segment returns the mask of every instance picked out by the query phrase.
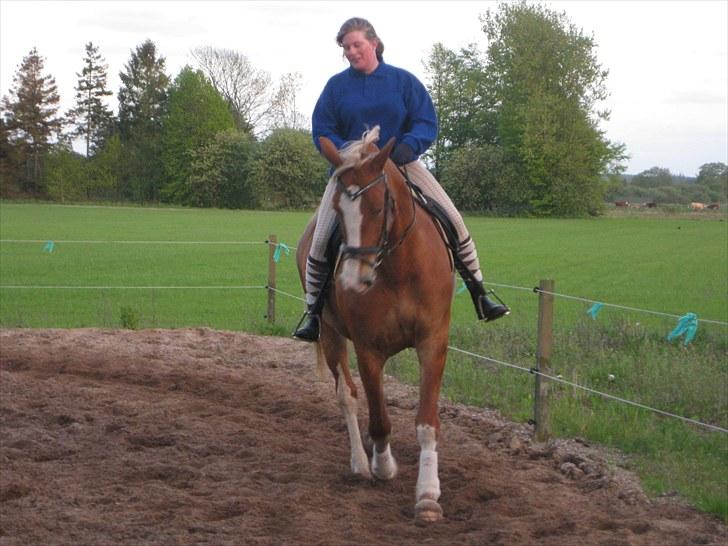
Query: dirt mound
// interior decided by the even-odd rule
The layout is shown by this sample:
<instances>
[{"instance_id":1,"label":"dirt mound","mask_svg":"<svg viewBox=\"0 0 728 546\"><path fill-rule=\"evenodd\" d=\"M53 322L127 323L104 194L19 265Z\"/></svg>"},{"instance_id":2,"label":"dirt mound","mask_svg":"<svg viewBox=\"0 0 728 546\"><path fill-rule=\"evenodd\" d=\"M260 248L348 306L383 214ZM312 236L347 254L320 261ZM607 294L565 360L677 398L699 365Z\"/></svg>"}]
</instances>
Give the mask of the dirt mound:
<instances>
[{"instance_id":1,"label":"dirt mound","mask_svg":"<svg viewBox=\"0 0 728 546\"><path fill-rule=\"evenodd\" d=\"M414 429L415 391L388 378L386 389L394 430L392 446L401 474L389 483L361 481L349 475L347 433L335 400L332 378L316 379L312 347L292 340L202 329L123 331L84 329L80 330L1 330L0 340L0 545L205 544L361 544L644 545L726 544L726 526L681 504L649 502L632 479L599 451L574 440L532 445L528 428L503 421L494 412L444 403L441 410L440 473L445 521L426 527L414 526L413 514L418 452Z\"/></svg>"}]
</instances>

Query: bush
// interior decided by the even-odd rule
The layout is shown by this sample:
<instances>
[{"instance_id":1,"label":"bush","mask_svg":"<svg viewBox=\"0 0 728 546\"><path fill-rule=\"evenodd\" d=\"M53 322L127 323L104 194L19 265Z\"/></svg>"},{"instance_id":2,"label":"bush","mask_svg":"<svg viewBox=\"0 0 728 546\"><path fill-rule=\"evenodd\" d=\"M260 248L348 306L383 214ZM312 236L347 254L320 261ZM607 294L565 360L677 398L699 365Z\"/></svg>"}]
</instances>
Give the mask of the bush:
<instances>
[{"instance_id":1,"label":"bush","mask_svg":"<svg viewBox=\"0 0 728 546\"><path fill-rule=\"evenodd\" d=\"M256 144L248 134L232 130L219 133L208 143L190 152L190 173L179 192L184 204L202 207L233 208L258 208L262 198L262 192L251 174L255 154Z\"/></svg>"},{"instance_id":2,"label":"bush","mask_svg":"<svg viewBox=\"0 0 728 546\"><path fill-rule=\"evenodd\" d=\"M300 208L314 206L322 195L328 178L328 164L313 146L311 134L307 131L292 129L277 129L270 134L259 146L255 163L254 176L258 187L266 193L265 204L273 208Z\"/></svg>"},{"instance_id":3,"label":"bush","mask_svg":"<svg viewBox=\"0 0 728 546\"><path fill-rule=\"evenodd\" d=\"M503 148L492 145L484 145L456 149L442 167L442 185L458 208L462 210L483 212L488 211L509 214L519 213L527 208L530 194L524 177L520 175L516 166L506 160Z\"/></svg>"},{"instance_id":4,"label":"bush","mask_svg":"<svg viewBox=\"0 0 728 546\"><path fill-rule=\"evenodd\" d=\"M51 199L63 202L68 200L73 201L83 200L87 198L88 186L86 159L82 156L70 150L59 148L48 154L45 166L45 184L49 195Z\"/></svg>"}]
</instances>

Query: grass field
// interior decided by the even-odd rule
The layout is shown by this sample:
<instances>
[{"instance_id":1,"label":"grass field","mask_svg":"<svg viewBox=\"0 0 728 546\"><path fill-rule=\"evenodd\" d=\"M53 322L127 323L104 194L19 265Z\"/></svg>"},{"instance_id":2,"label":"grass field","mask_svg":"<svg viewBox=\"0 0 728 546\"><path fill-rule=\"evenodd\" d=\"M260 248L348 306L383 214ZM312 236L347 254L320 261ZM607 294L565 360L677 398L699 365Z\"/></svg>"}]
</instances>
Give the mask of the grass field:
<instances>
[{"instance_id":1,"label":"grass field","mask_svg":"<svg viewBox=\"0 0 728 546\"><path fill-rule=\"evenodd\" d=\"M555 299L553 373L578 384L728 429L728 222L724 214L667 216L628 216L578 220L466 218L478 248L486 278L513 310L510 317L490 325L477 324L467 293L455 297L451 345L525 367L533 366L538 296L531 290L541 279L554 278L558 294L672 315L668 316L607 306L593 320L585 314L591 303L566 297ZM278 263L278 288L296 297L278 296L276 326L265 321L269 233L292 248L311 214L157 208L68 206L0 202L0 327L164 327L203 326L288 336L303 309L293 253ZM678 491L704 510L728 517L728 436L597 397L571 387L553 385L552 428L558 435L579 436L623 449L652 494ZM452 352L443 389L451 399L496 408L517 421L531 418L533 377ZM681 315L693 311L701 320L695 341L687 347L665 339ZM395 358L389 369L405 380L416 381L416 366L409 351ZM52 253L45 243L54 241Z\"/></svg>"}]
</instances>

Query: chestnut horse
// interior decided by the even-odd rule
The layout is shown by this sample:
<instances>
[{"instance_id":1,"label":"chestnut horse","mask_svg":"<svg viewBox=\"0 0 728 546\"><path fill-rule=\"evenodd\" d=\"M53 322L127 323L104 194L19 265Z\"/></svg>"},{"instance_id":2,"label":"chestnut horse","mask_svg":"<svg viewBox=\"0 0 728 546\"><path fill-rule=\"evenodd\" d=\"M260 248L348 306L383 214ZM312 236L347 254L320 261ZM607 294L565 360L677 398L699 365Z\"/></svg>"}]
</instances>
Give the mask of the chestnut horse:
<instances>
[{"instance_id":1,"label":"chestnut horse","mask_svg":"<svg viewBox=\"0 0 728 546\"><path fill-rule=\"evenodd\" d=\"M325 294L326 302L321 318L321 333L317 348L319 366L324 358L335 379L337 398L347 426L351 450L351 471L363 477L387 480L396 477L397 465L390 449L391 427L383 391L383 369L387 359L406 348L414 347L420 366L419 405L415 419L416 435L420 447L419 470L416 488L415 516L420 522L436 521L442 517L436 445L439 432L438 401L448 346L450 313L454 287L454 272L448 250L433 219L417 205L405 178L389 157L395 139L391 139L380 151L374 143L378 139L379 127L375 128L339 152L332 142L324 137L320 139L322 153L335 168L331 181L337 185L333 201L340 227L342 242L333 277ZM361 439L357 417L357 390L350 374L347 353L347 338L354 344L360 378L366 393L369 412L369 434L373 442L371 467ZM298 244L296 260L304 287L305 267L315 225L315 217L307 227Z\"/></svg>"}]
</instances>

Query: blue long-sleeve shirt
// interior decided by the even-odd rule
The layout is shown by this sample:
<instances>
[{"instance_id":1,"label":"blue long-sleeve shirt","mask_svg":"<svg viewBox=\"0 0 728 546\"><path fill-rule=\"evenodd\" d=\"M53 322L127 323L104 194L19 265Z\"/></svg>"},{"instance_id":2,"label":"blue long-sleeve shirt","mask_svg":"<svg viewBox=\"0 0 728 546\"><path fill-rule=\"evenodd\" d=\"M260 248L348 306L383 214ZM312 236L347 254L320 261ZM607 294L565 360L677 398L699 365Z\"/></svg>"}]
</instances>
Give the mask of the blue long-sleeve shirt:
<instances>
[{"instance_id":1,"label":"blue long-sleeve shirt","mask_svg":"<svg viewBox=\"0 0 728 546\"><path fill-rule=\"evenodd\" d=\"M437 136L437 118L431 98L423 84L413 75L405 70L380 62L376 70L368 76L350 67L330 78L317 101L312 117L312 129L314 145L320 150L319 136L327 136L339 149L348 141L360 139L364 131L380 125L379 145L383 146L393 135L397 143L407 143L418 156L425 152Z\"/></svg>"}]
</instances>

